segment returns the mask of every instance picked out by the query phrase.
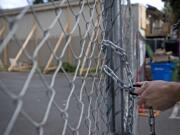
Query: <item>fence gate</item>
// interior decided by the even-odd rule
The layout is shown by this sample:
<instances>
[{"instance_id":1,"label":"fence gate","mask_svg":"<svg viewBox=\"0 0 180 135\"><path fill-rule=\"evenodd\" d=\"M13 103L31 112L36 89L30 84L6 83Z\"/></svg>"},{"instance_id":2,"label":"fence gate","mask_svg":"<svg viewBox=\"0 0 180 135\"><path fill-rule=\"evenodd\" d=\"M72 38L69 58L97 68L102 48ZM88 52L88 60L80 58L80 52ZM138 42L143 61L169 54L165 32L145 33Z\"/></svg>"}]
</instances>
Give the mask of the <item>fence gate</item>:
<instances>
[{"instance_id":1,"label":"fence gate","mask_svg":"<svg viewBox=\"0 0 180 135\"><path fill-rule=\"evenodd\" d=\"M130 0L62 0L56 1L50 0L50 2L42 4L33 4L31 0L27 0L27 6L21 8L11 9L0 9L0 109L0 134L5 135L71 135L135 135L135 97L131 94L134 90L133 85L134 78L137 66L137 60L135 60L134 46L135 40L132 14Z\"/></svg>"}]
</instances>

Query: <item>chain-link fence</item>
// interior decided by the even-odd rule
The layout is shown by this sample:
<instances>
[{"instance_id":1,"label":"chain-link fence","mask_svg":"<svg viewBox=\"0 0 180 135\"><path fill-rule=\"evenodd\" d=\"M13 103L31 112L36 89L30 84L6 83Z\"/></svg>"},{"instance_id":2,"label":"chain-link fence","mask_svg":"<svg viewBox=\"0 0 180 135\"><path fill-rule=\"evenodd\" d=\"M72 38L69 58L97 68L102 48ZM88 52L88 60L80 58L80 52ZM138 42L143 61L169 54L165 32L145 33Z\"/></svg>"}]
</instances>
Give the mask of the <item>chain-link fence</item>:
<instances>
[{"instance_id":1,"label":"chain-link fence","mask_svg":"<svg viewBox=\"0 0 180 135\"><path fill-rule=\"evenodd\" d=\"M132 15L130 0L61 0L59 1L53 1L43 4L32 5L32 2L28 1L29 5L23 8L8 10L0 9L0 56L1 60L0 65L0 108L0 134L7 135L11 134L16 135L31 135L35 134L44 135L49 135L60 134L65 135L76 134L87 135L115 134L130 135L135 134L135 106L133 92L134 91L133 84L138 63L138 55L136 52L137 37Z\"/></svg>"}]
</instances>

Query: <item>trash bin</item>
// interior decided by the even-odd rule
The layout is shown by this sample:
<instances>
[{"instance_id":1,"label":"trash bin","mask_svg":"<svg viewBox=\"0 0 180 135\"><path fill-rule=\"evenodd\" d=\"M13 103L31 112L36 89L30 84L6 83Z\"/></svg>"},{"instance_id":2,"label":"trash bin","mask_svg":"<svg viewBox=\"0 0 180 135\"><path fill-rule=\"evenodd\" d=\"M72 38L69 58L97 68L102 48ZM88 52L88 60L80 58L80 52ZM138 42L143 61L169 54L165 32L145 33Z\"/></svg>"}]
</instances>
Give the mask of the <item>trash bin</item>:
<instances>
[{"instance_id":1,"label":"trash bin","mask_svg":"<svg viewBox=\"0 0 180 135\"><path fill-rule=\"evenodd\" d=\"M172 81L173 77L173 70L175 66L175 64L170 62L165 62L161 63L151 63L151 67L152 79L155 80L159 80Z\"/></svg>"}]
</instances>

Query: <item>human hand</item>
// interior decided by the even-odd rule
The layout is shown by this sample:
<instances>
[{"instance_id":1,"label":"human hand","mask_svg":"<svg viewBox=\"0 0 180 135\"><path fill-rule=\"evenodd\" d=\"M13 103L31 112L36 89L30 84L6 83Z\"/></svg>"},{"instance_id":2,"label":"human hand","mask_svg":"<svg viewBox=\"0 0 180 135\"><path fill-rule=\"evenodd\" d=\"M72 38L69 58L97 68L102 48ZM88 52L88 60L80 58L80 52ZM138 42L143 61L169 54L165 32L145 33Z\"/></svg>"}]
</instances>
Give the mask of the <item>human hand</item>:
<instances>
[{"instance_id":1,"label":"human hand","mask_svg":"<svg viewBox=\"0 0 180 135\"><path fill-rule=\"evenodd\" d=\"M162 111L167 109L173 106L177 101L178 100L176 95L177 93L175 87L173 87L172 83L164 81L149 81L145 82L141 82L136 84L141 85L143 86L139 88L137 88L135 92L139 95L138 104L140 105L144 105L146 109L147 108L152 107L153 109L160 110Z\"/></svg>"}]
</instances>

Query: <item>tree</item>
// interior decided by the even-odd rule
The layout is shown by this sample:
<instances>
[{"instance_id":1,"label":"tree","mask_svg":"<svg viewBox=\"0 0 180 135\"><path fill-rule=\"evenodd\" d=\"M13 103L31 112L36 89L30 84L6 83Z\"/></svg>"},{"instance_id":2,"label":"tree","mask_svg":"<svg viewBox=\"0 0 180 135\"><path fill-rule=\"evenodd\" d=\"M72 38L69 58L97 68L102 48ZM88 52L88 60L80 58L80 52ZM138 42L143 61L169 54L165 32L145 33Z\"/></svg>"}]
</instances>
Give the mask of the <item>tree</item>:
<instances>
[{"instance_id":1,"label":"tree","mask_svg":"<svg viewBox=\"0 0 180 135\"><path fill-rule=\"evenodd\" d=\"M45 3L44 2L44 0L36 0L32 3L35 4ZM57 1L59 0L46 0L49 2Z\"/></svg>"},{"instance_id":2,"label":"tree","mask_svg":"<svg viewBox=\"0 0 180 135\"><path fill-rule=\"evenodd\" d=\"M32 3L34 4L38 4L43 3L45 2L42 0L36 0Z\"/></svg>"},{"instance_id":3,"label":"tree","mask_svg":"<svg viewBox=\"0 0 180 135\"><path fill-rule=\"evenodd\" d=\"M178 0L173 0L175 1L171 2L172 10L173 8L173 13L175 14L176 20L180 18L180 1Z\"/></svg>"},{"instance_id":4,"label":"tree","mask_svg":"<svg viewBox=\"0 0 180 135\"><path fill-rule=\"evenodd\" d=\"M172 10L174 17L175 20L173 21L178 21L176 20L180 19L180 1L178 0L163 0L161 1L165 1L165 10L167 10L167 6L169 5L172 9Z\"/></svg>"},{"instance_id":5,"label":"tree","mask_svg":"<svg viewBox=\"0 0 180 135\"><path fill-rule=\"evenodd\" d=\"M175 20L175 17L173 13L172 7L171 7L169 2L165 2L165 4L163 10L165 17L165 21L167 22L171 22L169 23L173 24Z\"/></svg>"}]
</instances>

